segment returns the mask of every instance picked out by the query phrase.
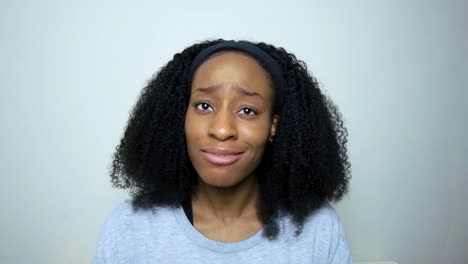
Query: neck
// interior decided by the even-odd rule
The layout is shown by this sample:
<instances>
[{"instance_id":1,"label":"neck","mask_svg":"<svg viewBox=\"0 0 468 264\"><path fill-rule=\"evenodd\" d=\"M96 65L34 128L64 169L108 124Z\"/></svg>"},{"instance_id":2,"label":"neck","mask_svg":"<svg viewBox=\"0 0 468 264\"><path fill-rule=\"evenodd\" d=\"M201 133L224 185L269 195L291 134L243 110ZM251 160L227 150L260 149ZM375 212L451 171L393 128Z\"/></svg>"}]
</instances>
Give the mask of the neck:
<instances>
[{"instance_id":1,"label":"neck","mask_svg":"<svg viewBox=\"0 0 468 264\"><path fill-rule=\"evenodd\" d=\"M197 212L203 212L203 217L216 220L225 223L231 223L243 218L247 218L256 217L256 209L258 193L258 185L255 176L251 175L237 185L229 187L218 187L209 185L200 180L192 198L192 202L194 210L194 214Z\"/></svg>"}]
</instances>

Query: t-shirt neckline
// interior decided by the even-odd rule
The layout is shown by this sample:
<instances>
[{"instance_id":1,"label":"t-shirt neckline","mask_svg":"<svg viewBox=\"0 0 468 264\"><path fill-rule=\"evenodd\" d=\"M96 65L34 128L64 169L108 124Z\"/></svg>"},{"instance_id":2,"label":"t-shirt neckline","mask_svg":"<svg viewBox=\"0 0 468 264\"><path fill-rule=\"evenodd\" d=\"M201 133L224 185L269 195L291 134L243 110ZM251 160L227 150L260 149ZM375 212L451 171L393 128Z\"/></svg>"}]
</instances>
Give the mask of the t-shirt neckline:
<instances>
[{"instance_id":1,"label":"t-shirt neckline","mask_svg":"<svg viewBox=\"0 0 468 264\"><path fill-rule=\"evenodd\" d=\"M177 222L186 235L196 244L200 246L211 250L216 252L225 253L232 253L246 250L255 246L266 240L263 238L264 226L259 231L249 238L241 241L235 242L222 242L213 240L208 238L201 233L191 224L184 211L181 205L180 207L175 208L174 213Z\"/></svg>"}]
</instances>

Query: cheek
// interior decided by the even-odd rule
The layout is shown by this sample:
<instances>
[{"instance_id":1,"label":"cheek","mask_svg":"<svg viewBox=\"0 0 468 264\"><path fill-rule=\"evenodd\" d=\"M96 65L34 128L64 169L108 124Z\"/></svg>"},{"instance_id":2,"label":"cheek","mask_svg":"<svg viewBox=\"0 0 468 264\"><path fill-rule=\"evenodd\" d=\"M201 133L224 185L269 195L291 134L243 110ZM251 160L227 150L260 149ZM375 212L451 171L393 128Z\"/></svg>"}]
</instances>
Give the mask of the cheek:
<instances>
[{"instance_id":1,"label":"cheek","mask_svg":"<svg viewBox=\"0 0 468 264\"><path fill-rule=\"evenodd\" d=\"M205 128L202 121L200 119L189 110L188 110L186 115L185 124L185 136L189 149L192 144L192 143L197 142L203 135L204 130L205 132Z\"/></svg>"},{"instance_id":2,"label":"cheek","mask_svg":"<svg viewBox=\"0 0 468 264\"><path fill-rule=\"evenodd\" d=\"M250 145L253 147L262 146L265 144L268 139L269 134L270 122L263 120L257 120L259 121L255 122L239 127L239 133L242 138Z\"/></svg>"},{"instance_id":3,"label":"cheek","mask_svg":"<svg viewBox=\"0 0 468 264\"><path fill-rule=\"evenodd\" d=\"M190 112L191 111L187 111L185 119L185 128L184 126L185 131L185 135L187 142L188 144L194 136L194 128L196 128L193 123L193 118Z\"/></svg>"}]
</instances>

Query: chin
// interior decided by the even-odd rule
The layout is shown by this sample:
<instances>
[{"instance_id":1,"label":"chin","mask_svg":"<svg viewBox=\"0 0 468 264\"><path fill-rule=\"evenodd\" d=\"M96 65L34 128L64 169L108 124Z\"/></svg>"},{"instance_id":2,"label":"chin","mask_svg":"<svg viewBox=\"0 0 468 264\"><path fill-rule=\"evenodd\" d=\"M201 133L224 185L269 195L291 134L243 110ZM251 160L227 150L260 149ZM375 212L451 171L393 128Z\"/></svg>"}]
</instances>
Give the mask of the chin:
<instances>
[{"instance_id":1,"label":"chin","mask_svg":"<svg viewBox=\"0 0 468 264\"><path fill-rule=\"evenodd\" d=\"M220 176L220 174L216 174L214 173L209 176L199 176L199 181L201 181L205 184L214 187L223 188L227 188L232 187L237 185L245 179L247 177L237 177L230 175Z\"/></svg>"}]
</instances>

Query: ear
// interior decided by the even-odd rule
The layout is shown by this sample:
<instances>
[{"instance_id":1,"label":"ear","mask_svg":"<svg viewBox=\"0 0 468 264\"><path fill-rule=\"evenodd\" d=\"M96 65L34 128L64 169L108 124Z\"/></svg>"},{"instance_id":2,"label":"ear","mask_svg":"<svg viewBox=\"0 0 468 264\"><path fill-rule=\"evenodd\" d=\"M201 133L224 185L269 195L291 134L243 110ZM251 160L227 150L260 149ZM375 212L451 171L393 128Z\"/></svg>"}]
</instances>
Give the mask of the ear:
<instances>
[{"instance_id":1,"label":"ear","mask_svg":"<svg viewBox=\"0 0 468 264\"><path fill-rule=\"evenodd\" d=\"M273 139L276 134L277 125L279 120L279 115L275 114L273 117L272 122L270 127L269 140L272 141L273 141Z\"/></svg>"}]
</instances>

